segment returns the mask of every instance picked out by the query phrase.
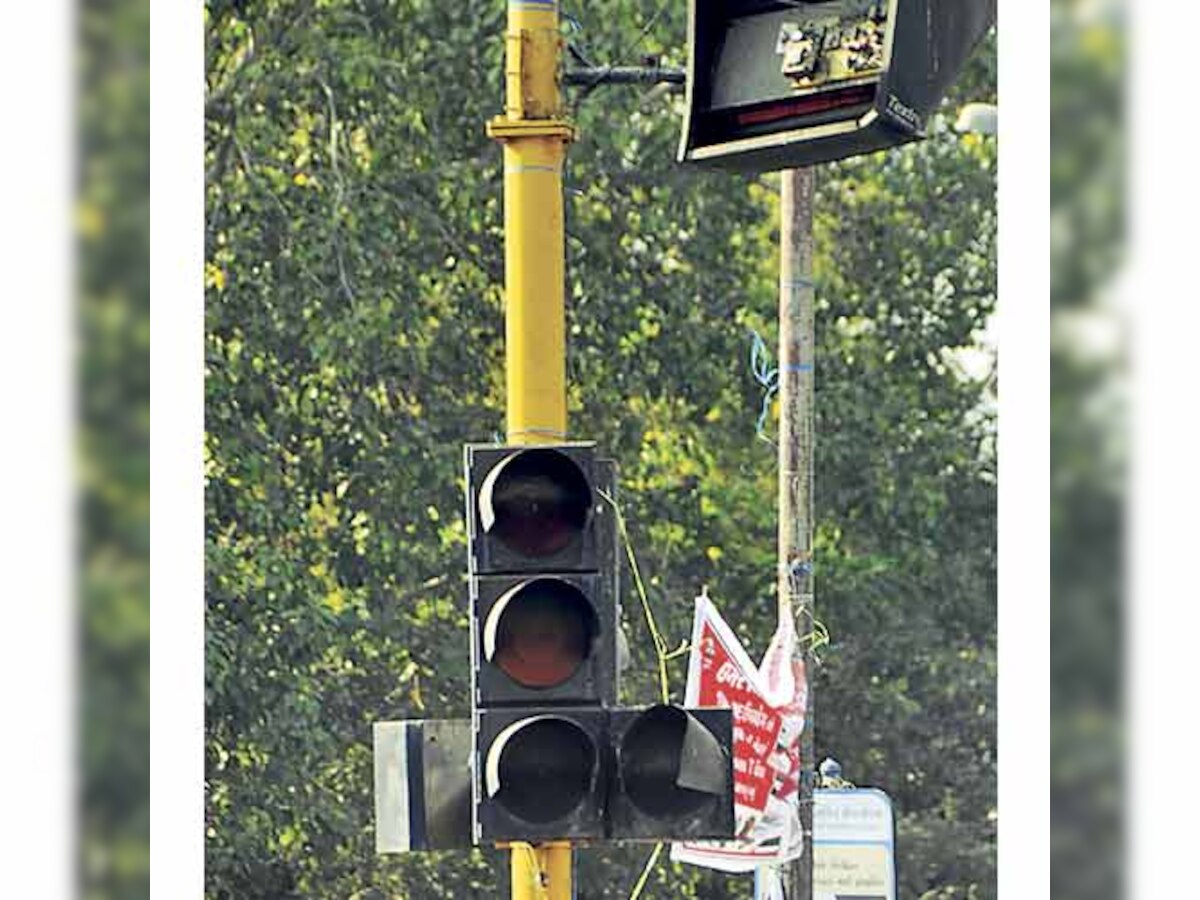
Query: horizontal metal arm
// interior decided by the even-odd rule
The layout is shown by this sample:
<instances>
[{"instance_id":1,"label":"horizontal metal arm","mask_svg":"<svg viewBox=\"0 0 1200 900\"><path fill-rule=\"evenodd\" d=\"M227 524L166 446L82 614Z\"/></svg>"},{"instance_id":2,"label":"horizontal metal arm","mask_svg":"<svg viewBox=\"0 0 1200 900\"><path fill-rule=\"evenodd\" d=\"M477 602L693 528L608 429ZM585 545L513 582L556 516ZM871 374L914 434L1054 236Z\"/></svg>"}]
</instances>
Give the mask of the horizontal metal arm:
<instances>
[{"instance_id":1,"label":"horizontal metal arm","mask_svg":"<svg viewBox=\"0 0 1200 900\"><path fill-rule=\"evenodd\" d=\"M686 71L681 68L621 66L603 66L599 67L584 67L568 70L564 76L565 83L572 86L597 87L603 84L640 84L644 85L661 84L683 85L686 80Z\"/></svg>"}]
</instances>

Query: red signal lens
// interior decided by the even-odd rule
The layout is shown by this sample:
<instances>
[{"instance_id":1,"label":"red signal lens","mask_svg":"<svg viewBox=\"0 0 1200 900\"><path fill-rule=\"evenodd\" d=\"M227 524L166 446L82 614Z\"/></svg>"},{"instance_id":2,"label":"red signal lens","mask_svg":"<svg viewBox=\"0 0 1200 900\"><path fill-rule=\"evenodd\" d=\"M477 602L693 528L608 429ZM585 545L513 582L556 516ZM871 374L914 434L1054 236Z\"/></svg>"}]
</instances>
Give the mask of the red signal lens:
<instances>
[{"instance_id":1,"label":"red signal lens","mask_svg":"<svg viewBox=\"0 0 1200 900\"><path fill-rule=\"evenodd\" d=\"M534 449L519 453L501 465L485 484L481 499L485 528L512 551L531 558L550 557L567 548L585 529L592 504L591 490L584 474L570 457L552 449Z\"/></svg>"},{"instance_id":2,"label":"red signal lens","mask_svg":"<svg viewBox=\"0 0 1200 900\"><path fill-rule=\"evenodd\" d=\"M598 628L595 612L583 593L567 582L546 577L520 585L496 606L494 650L488 658L516 683L529 688L548 688L557 686L569 680L589 656Z\"/></svg>"}]
</instances>

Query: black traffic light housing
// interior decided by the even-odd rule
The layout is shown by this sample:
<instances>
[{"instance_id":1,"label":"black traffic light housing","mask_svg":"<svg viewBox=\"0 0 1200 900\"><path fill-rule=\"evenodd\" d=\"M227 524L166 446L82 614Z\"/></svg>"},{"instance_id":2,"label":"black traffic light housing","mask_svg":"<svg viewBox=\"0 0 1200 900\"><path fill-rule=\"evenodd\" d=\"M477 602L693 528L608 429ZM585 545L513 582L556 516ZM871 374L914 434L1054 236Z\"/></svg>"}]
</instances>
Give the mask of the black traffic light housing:
<instances>
[{"instance_id":1,"label":"black traffic light housing","mask_svg":"<svg viewBox=\"0 0 1200 900\"><path fill-rule=\"evenodd\" d=\"M614 490L615 465L596 458L592 443L517 446L467 445L465 456L471 609L473 730L473 831L479 842L596 839L604 836L608 765L607 708L617 701L616 520L599 493Z\"/></svg>"},{"instance_id":2,"label":"black traffic light housing","mask_svg":"<svg viewBox=\"0 0 1200 900\"><path fill-rule=\"evenodd\" d=\"M566 444L549 446L466 446L467 509L473 660L473 696L477 706L615 705L618 691L615 515L599 494L612 495L615 468L610 461L596 459L592 444Z\"/></svg>"},{"instance_id":3,"label":"black traffic light housing","mask_svg":"<svg viewBox=\"0 0 1200 900\"><path fill-rule=\"evenodd\" d=\"M483 842L519 840L596 839L604 837L604 813L607 784L607 711L598 708L510 709L477 711L475 785L476 839Z\"/></svg>"},{"instance_id":4,"label":"black traffic light housing","mask_svg":"<svg viewBox=\"0 0 1200 900\"><path fill-rule=\"evenodd\" d=\"M476 690L479 702L484 706L543 704L616 703L616 614L609 584L598 573L497 576L473 579L472 598L477 634Z\"/></svg>"},{"instance_id":5,"label":"black traffic light housing","mask_svg":"<svg viewBox=\"0 0 1200 900\"><path fill-rule=\"evenodd\" d=\"M597 569L597 524L600 500L595 493L597 462L592 444L564 444L548 446L519 446L467 445L466 454L471 573L482 575L509 573L587 571Z\"/></svg>"},{"instance_id":6,"label":"black traffic light housing","mask_svg":"<svg viewBox=\"0 0 1200 900\"><path fill-rule=\"evenodd\" d=\"M974 48L996 19L996 0L689 0L689 56L685 118L679 153L680 162L745 171L766 171L812 165L882 149L922 138L925 119L940 102Z\"/></svg>"},{"instance_id":7,"label":"black traffic light housing","mask_svg":"<svg viewBox=\"0 0 1200 900\"><path fill-rule=\"evenodd\" d=\"M730 839L734 832L732 711L728 709L686 709L672 705L657 705L645 708L608 710L580 707L485 710L477 713L476 838L481 841L576 839L610 839L628 841Z\"/></svg>"},{"instance_id":8,"label":"black traffic light housing","mask_svg":"<svg viewBox=\"0 0 1200 900\"><path fill-rule=\"evenodd\" d=\"M470 577L472 677L471 822L473 841L729 839L733 836L732 721L730 710L689 710L662 705L641 709L618 709L618 520L609 499L615 498L616 466L597 456L591 443L526 446L467 445L465 459Z\"/></svg>"},{"instance_id":9,"label":"black traffic light housing","mask_svg":"<svg viewBox=\"0 0 1200 900\"><path fill-rule=\"evenodd\" d=\"M610 838L626 840L677 840L730 839L735 828L732 777L732 714L730 709L687 709L671 705L658 705L643 709L613 710L609 724L609 739L614 756L608 808Z\"/></svg>"}]
</instances>

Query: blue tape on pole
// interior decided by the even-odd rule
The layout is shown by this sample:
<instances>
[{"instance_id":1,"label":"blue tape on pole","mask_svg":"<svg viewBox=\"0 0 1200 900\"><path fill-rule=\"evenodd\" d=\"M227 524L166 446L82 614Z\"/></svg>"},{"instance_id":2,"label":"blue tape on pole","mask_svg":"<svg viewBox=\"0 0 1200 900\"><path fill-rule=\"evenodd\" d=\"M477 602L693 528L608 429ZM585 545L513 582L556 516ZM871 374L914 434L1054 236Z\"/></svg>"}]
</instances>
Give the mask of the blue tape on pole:
<instances>
[{"instance_id":1,"label":"blue tape on pole","mask_svg":"<svg viewBox=\"0 0 1200 900\"><path fill-rule=\"evenodd\" d=\"M815 283L812 279L802 278L783 280L782 283L785 287L794 288L811 288L815 287Z\"/></svg>"}]
</instances>

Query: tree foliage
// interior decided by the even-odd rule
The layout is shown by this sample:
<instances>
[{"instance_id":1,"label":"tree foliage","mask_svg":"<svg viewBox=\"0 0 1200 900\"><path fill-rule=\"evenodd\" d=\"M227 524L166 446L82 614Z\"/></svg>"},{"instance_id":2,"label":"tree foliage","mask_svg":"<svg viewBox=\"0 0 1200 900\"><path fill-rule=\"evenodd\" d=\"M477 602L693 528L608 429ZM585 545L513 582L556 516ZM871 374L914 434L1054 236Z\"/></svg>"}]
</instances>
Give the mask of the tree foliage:
<instances>
[{"instance_id":1,"label":"tree foliage","mask_svg":"<svg viewBox=\"0 0 1200 900\"><path fill-rule=\"evenodd\" d=\"M76 14L77 141L76 258L77 427L76 431L78 643L78 739L75 750L78 775L78 835L76 865L79 897L85 900L132 900L149 896L149 653L150 631L149 221L149 3L139 0L112 3L82 2Z\"/></svg>"},{"instance_id":2,"label":"tree foliage","mask_svg":"<svg viewBox=\"0 0 1200 900\"><path fill-rule=\"evenodd\" d=\"M1061 0L1051 5L1051 463L1051 817L1052 891L1056 897L1107 900L1121 894L1126 867L1123 811L1125 790L1124 719L1125 496L1128 482L1128 325L1114 297L1121 297L1118 277L1125 254L1125 168L1127 159L1124 99L1128 36L1123 3Z\"/></svg>"},{"instance_id":3,"label":"tree foliage","mask_svg":"<svg viewBox=\"0 0 1200 900\"><path fill-rule=\"evenodd\" d=\"M469 709L461 445L503 432L503 250L500 154L482 129L501 104L503 3L356 0L207 2L206 652L207 893L211 897L347 897L370 886L395 897L491 897L506 891L507 867L495 851L384 859L373 854L370 725L379 719L463 715ZM855 781L883 786L897 798L904 896L994 897L995 787L994 461L989 383L961 365L995 305L995 144L953 136L939 119L927 143L822 169L818 210L818 607L833 636L817 676L817 750L837 756ZM567 173L569 401L572 434L597 441L621 463L621 500L649 589L669 641L686 636L694 592L706 583L753 653L761 653L774 624L774 450L754 433L761 392L746 366L752 328L774 339L778 179L698 174L673 163L680 101L663 93L607 88L576 106L583 139L571 149ZM622 0L604 6L565 3L568 36L592 58L617 64L651 54L682 65L685 4ZM613 847L580 852L579 897L626 897L645 849ZM751 881L664 863L651 878L647 896L750 897ZM652 652L641 621L627 616L635 663L624 689L630 702L653 699ZM995 91L990 47L968 79L973 100Z\"/></svg>"}]
</instances>

